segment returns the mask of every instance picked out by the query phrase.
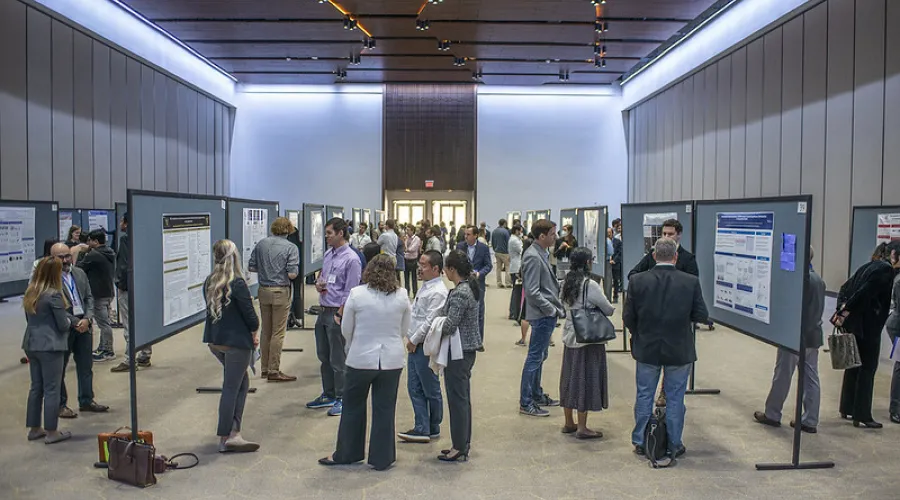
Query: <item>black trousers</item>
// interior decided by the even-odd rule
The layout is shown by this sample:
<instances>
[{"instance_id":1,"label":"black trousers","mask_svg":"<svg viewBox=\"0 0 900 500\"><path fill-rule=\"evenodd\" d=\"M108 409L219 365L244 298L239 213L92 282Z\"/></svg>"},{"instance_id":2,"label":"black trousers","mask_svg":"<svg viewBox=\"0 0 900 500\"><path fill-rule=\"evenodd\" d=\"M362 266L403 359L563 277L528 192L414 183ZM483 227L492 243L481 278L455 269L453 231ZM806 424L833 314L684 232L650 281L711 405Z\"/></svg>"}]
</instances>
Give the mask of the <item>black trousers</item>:
<instances>
[{"instance_id":1,"label":"black trousers","mask_svg":"<svg viewBox=\"0 0 900 500\"><path fill-rule=\"evenodd\" d=\"M395 416L397 395L402 369L392 370L361 370L347 367L343 399L343 408L333 460L338 463L348 464L363 460L365 452L367 413L366 407L370 389L372 397L372 427L369 434L369 451L367 463L378 469L388 468L396 459Z\"/></svg>"},{"instance_id":2,"label":"black trousers","mask_svg":"<svg viewBox=\"0 0 900 500\"><path fill-rule=\"evenodd\" d=\"M452 444L453 449L467 454L470 446L472 431L471 389L470 384L472 369L475 363L476 352L463 352L463 360L450 360L444 371L445 387L450 417L450 425Z\"/></svg>"},{"instance_id":3,"label":"black trousers","mask_svg":"<svg viewBox=\"0 0 900 500\"><path fill-rule=\"evenodd\" d=\"M620 264L616 264L611 266L612 274L612 287L613 297L616 298L621 294L623 282L622 265Z\"/></svg>"},{"instance_id":4,"label":"black trousers","mask_svg":"<svg viewBox=\"0 0 900 500\"><path fill-rule=\"evenodd\" d=\"M840 404L840 413L846 415L852 415L854 421L868 422L873 420L872 407L874 384L874 379L879 363L881 339L883 324L864 324L861 334L854 332L857 342L862 363L860 367L848 370L844 373Z\"/></svg>"},{"instance_id":5,"label":"black trousers","mask_svg":"<svg viewBox=\"0 0 900 500\"><path fill-rule=\"evenodd\" d=\"M510 300L509 311L509 319L518 320L522 303L522 284L518 283L519 275L517 274L511 274L511 279L513 283Z\"/></svg>"},{"instance_id":6,"label":"black trousers","mask_svg":"<svg viewBox=\"0 0 900 500\"><path fill-rule=\"evenodd\" d=\"M93 377L92 366L93 362L92 353L93 343L91 331L80 333L71 328L68 338L69 350L65 355L59 402L61 408L68 405L68 395L65 380L65 373L70 357L75 360L78 387L78 400L79 406L89 405L94 399L92 383Z\"/></svg>"},{"instance_id":7,"label":"black trousers","mask_svg":"<svg viewBox=\"0 0 900 500\"><path fill-rule=\"evenodd\" d=\"M414 296L417 294L418 290L417 260L405 259L405 265L404 276L406 289Z\"/></svg>"}]
</instances>

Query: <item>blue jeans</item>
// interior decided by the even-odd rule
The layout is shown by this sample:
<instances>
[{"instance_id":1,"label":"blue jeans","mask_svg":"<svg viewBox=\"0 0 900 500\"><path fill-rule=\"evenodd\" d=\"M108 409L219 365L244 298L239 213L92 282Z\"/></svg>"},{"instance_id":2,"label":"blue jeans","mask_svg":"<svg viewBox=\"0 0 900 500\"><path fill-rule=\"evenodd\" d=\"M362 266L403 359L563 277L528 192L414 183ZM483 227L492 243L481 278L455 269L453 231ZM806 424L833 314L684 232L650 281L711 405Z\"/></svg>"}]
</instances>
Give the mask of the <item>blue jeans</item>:
<instances>
[{"instance_id":1,"label":"blue jeans","mask_svg":"<svg viewBox=\"0 0 900 500\"><path fill-rule=\"evenodd\" d=\"M554 315L530 321L532 331L522 375L521 383L520 406L525 407L532 405L536 399L542 398L543 392L541 385L541 380L543 363L548 357L549 342L557 320Z\"/></svg>"},{"instance_id":2,"label":"blue jeans","mask_svg":"<svg viewBox=\"0 0 900 500\"><path fill-rule=\"evenodd\" d=\"M443 403L439 377L429 368L429 359L424 353L422 345L418 345L416 351L408 355L408 390L415 416L415 430L426 435L439 435L443 414Z\"/></svg>"},{"instance_id":3,"label":"blue jeans","mask_svg":"<svg viewBox=\"0 0 900 500\"><path fill-rule=\"evenodd\" d=\"M664 370L664 391L667 399L666 414L666 426L669 440L668 449L673 453L682 446L682 439L686 409L684 405L684 397L690 371L691 365L667 366L658 366L636 362L636 380L637 394L634 408L635 426L632 437L633 445L644 446L644 432L653 410L656 390L661 372Z\"/></svg>"}]
</instances>

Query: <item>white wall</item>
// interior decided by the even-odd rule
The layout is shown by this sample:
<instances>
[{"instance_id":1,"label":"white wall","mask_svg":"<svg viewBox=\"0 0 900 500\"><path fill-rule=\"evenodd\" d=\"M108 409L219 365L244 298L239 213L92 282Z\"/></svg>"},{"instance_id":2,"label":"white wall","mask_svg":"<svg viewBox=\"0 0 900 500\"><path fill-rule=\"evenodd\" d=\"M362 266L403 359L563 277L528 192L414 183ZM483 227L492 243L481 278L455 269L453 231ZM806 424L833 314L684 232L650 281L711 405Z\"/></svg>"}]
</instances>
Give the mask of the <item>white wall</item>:
<instances>
[{"instance_id":1,"label":"white wall","mask_svg":"<svg viewBox=\"0 0 900 500\"><path fill-rule=\"evenodd\" d=\"M560 209L608 204L611 220L619 216L620 204L627 200L627 151L621 111L621 97L605 95L552 95L478 94L478 174L477 219L492 227L511 210L551 209L553 219L558 221Z\"/></svg>"},{"instance_id":2,"label":"white wall","mask_svg":"<svg viewBox=\"0 0 900 500\"><path fill-rule=\"evenodd\" d=\"M239 92L232 151L231 194L237 197L280 201L284 209L301 209L304 202L344 206L348 214L351 208L380 208L382 204L382 95L380 85L375 88L360 86L357 93L341 92L333 88L300 88L301 94L286 87L279 93L261 92Z\"/></svg>"}]
</instances>

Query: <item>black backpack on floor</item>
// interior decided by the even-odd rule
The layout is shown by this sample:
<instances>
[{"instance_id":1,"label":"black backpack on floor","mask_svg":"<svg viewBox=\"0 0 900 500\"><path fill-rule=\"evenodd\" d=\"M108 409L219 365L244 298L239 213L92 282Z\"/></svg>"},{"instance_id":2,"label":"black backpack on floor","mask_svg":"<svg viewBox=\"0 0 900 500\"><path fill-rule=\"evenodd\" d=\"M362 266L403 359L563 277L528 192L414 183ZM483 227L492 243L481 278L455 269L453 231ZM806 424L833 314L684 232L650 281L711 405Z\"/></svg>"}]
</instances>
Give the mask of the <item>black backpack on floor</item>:
<instances>
[{"instance_id":1,"label":"black backpack on floor","mask_svg":"<svg viewBox=\"0 0 900 500\"><path fill-rule=\"evenodd\" d=\"M656 407L654 412L651 416L645 429L644 436L644 445L646 455L650 462L651 467L655 468L662 467L666 467L671 464L671 460L668 456L668 439L666 423L666 407Z\"/></svg>"}]
</instances>

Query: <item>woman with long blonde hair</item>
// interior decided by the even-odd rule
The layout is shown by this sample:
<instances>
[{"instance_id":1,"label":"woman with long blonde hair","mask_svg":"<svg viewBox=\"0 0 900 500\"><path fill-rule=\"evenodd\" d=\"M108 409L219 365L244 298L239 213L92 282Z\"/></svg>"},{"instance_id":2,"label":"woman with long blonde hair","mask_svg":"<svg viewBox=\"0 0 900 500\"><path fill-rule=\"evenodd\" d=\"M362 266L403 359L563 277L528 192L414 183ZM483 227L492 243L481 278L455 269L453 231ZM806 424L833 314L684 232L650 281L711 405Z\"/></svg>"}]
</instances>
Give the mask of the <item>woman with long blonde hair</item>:
<instances>
[{"instance_id":1,"label":"woman with long blonde hair","mask_svg":"<svg viewBox=\"0 0 900 500\"><path fill-rule=\"evenodd\" d=\"M31 281L25 293L23 301L27 322L22 347L29 360L31 383L27 405L26 424L29 429L27 437L30 442L43 438L46 444L57 443L71 438L71 433L57 430L60 404L60 390L63 374L65 354L68 350L68 334L74 318L67 312L68 302L62 290L62 260L52 257L42 258L36 267ZM42 403L43 407L43 429L41 425Z\"/></svg>"},{"instance_id":2,"label":"woman with long blonde hair","mask_svg":"<svg viewBox=\"0 0 900 500\"><path fill-rule=\"evenodd\" d=\"M219 418L217 434L219 438L219 452L251 452L259 449L259 444L244 440L241 435L242 416L249 387L247 370L250 365L255 347L259 344L258 336L259 320L253 305L252 298L242 270L240 253L232 241L223 238L213 245L214 268L204 285L204 296L207 307L207 313L203 341L208 344L210 350L223 366L223 377L222 392L219 405Z\"/></svg>"}]
</instances>

